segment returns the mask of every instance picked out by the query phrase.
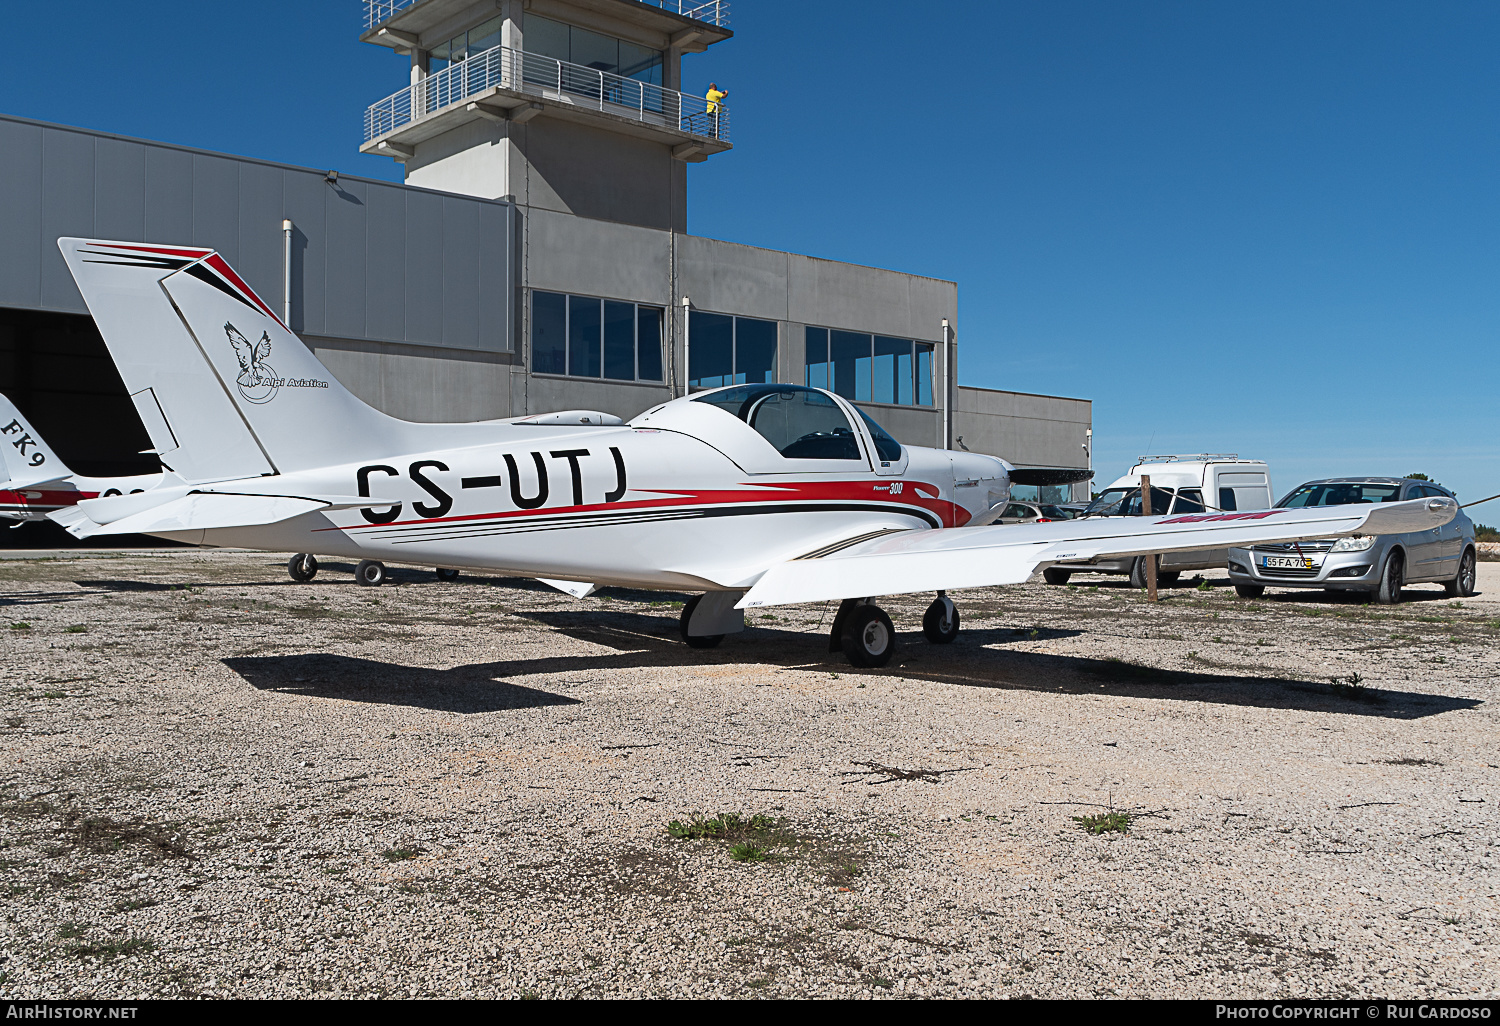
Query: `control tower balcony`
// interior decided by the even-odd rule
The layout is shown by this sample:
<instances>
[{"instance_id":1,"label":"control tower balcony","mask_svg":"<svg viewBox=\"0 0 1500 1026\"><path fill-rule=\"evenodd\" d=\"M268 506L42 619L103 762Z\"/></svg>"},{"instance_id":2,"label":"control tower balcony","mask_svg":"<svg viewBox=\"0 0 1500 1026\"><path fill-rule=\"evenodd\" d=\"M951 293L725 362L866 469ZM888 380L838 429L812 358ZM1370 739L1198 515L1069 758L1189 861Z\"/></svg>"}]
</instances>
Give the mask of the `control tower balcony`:
<instances>
[{"instance_id":1,"label":"control tower balcony","mask_svg":"<svg viewBox=\"0 0 1500 1026\"><path fill-rule=\"evenodd\" d=\"M619 15L624 4L633 21L678 37L688 52L699 52L707 46L729 37L729 0L570 0L572 6L606 15ZM406 49L410 40L451 20L456 14L473 7L473 0L365 0L365 28L362 41Z\"/></svg>"},{"instance_id":2,"label":"control tower balcony","mask_svg":"<svg viewBox=\"0 0 1500 1026\"><path fill-rule=\"evenodd\" d=\"M370 106L365 113L363 152L403 159L411 156L415 145L477 119L523 123L540 115L581 122L672 145L676 158L696 162L729 149L729 110L721 101L713 111L704 97L685 94L647 82L499 45L426 77ZM420 4L433 4L442 0L416 0Z\"/></svg>"}]
</instances>

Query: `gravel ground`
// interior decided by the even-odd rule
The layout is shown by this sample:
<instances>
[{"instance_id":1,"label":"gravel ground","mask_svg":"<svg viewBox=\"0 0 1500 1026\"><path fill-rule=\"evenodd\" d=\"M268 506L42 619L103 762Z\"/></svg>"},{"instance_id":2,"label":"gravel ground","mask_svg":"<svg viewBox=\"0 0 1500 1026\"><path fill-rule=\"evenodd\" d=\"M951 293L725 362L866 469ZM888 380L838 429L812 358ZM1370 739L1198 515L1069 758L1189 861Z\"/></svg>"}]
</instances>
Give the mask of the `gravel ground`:
<instances>
[{"instance_id":1,"label":"gravel ground","mask_svg":"<svg viewBox=\"0 0 1500 1026\"><path fill-rule=\"evenodd\" d=\"M965 631L952 647L928 646L917 630L925 599L886 600L904 645L883 671L856 671L825 649L829 606L767 610L716 650L692 651L675 640L678 595L609 591L581 602L528 582L465 577L453 585L404 569L382 590L356 588L342 563L299 586L266 554L173 551L0 560L3 726L0 730L0 993L6 997L351 996L1497 996L1496 662L1500 647L1500 566L1480 566L1485 595L1459 603L1425 587L1391 610L1289 590L1242 602L1220 580L1171 589L1155 607L1117 578L961 593ZM1094 815L1125 830L1090 834L1078 820ZM727 837L673 838L671 821ZM740 815L717 830L693 816Z\"/></svg>"}]
</instances>

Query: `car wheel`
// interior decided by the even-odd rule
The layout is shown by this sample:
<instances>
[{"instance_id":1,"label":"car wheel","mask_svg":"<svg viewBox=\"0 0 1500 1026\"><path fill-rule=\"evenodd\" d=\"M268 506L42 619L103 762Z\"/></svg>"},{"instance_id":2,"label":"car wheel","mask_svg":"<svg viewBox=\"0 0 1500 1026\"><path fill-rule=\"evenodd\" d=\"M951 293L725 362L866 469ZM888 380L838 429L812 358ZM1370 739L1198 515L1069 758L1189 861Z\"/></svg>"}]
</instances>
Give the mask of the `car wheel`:
<instances>
[{"instance_id":1,"label":"car wheel","mask_svg":"<svg viewBox=\"0 0 1500 1026\"><path fill-rule=\"evenodd\" d=\"M688 628L692 616L703 596L697 595L688 600L683 607L679 625L680 634L684 642L690 647L700 649L712 648L717 646L722 642L724 635L689 635Z\"/></svg>"},{"instance_id":2,"label":"car wheel","mask_svg":"<svg viewBox=\"0 0 1500 1026\"><path fill-rule=\"evenodd\" d=\"M295 581L304 583L312 580L316 575L318 568L316 557L311 554L303 553L297 553L291 557L288 563L288 571L291 578Z\"/></svg>"},{"instance_id":3,"label":"car wheel","mask_svg":"<svg viewBox=\"0 0 1500 1026\"><path fill-rule=\"evenodd\" d=\"M1236 593L1240 598L1251 599L1261 598L1265 590L1265 586L1261 585L1247 584L1237 584L1233 585Z\"/></svg>"},{"instance_id":4,"label":"car wheel","mask_svg":"<svg viewBox=\"0 0 1500 1026\"><path fill-rule=\"evenodd\" d=\"M849 659L850 663L857 667L877 667L885 665L889 661L895 646L895 636L892 624L887 614L877 606L866 604L857 607L845 622L842 634L842 650Z\"/></svg>"},{"instance_id":5,"label":"car wheel","mask_svg":"<svg viewBox=\"0 0 1500 1026\"><path fill-rule=\"evenodd\" d=\"M387 569L382 562L370 560L363 560L356 566L355 575L357 583L362 586L376 587L385 583L389 575Z\"/></svg>"},{"instance_id":6,"label":"car wheel","mask_svg":"<svg viewBox=\"0 0 1500 1026\"><path fill-rule=\"evenodd\" d=\"M440 581L449 582L456 581L460 575L460 571L455 568L435 568L435 574Z\"/></svg>"},{"instance_id":7,"label":"car wheel","mask_svg":"<svg viewBox=\"0 0 1500 1026\"><path fill-rule=\"evenodd\" d=\"M950 644L957 638L960 628L960 618L956 608L940 599L930 604L923 617L923 632L929 641L935 644Z\"/></svg>"},{"instance_id":8,"label":"car wheel","mask_svg":"<svg viewBox=\"0 0 1500 1026\"><path fill-rule=\"evenodd\" d=\"M1473 596L1476 591L1477 567L1477 558L1474 548L1466 549L1460 561L1456 577L1450 582L1445 582L1445 589L1448 595L1455 598Z\"/></svg>"},{"instance_id":9,"label":"car wheel","mask_svg":"<svg viewBox=\"0 0 1500 1026\"><path fill-rule=\"evenodd\" d=\"M1055 567L1044 568L1043 575L1044 581L1050 585L1066 585L1071 577L1070 571Z\"/></svg>"},{"instance_id":10,"label":"car wheel","mask_svg":"<svg viewBox=\"0 0 1500 1026\"><path fill-rule=\"evenodd\" d=\"M1129 577L1131 586L1138 589L1143 589L1147 587L1147 561L1151 556L1139 556L1132 562ZM1160 585L1160 575L1158 575L1158 582Z\"/></svg>"},{"instance_id":11,"label":"car wheel","mask_svg":"<svg viewBox=\"0 0 1500 1026\"><path fill-rule=\"evenodd\" d=\"M1401 603L1401 593L1404 582L1404 556L1400 551L1393 549L1387 558L1374 598L1376 603L1384 605L1392 605Z\"/></svg>"}]
</instances>

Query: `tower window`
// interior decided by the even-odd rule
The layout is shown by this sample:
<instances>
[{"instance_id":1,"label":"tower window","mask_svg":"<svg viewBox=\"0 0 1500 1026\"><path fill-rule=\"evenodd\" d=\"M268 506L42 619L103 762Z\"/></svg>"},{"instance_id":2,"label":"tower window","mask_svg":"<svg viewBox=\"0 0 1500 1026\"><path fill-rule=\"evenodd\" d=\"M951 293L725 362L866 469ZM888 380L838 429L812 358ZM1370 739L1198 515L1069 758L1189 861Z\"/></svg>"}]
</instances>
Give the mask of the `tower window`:
<instances>
[{"instance_id":1,"label":"tower window","mask_svg":"<svg viewBox=\"0 0 1500 1026\"><path fill-rule=\"evenodd\" d=\"M658 85L663 81L663 53L609 36L527 13L524 22L524 48L526 52L549 57L601 71Z\"/></svg>"},{"instance_id":2,"label":"tower window","mask_svg":"<svg viewBox=\"0 0 1500 1026\"><path fill-rule=\"evenodd\" d=\"M501 44L502 17L495 17L443 43L433 47L430 53L429 71L435 72L452 64L460 62Z\"/></svg>"}]
</instances>

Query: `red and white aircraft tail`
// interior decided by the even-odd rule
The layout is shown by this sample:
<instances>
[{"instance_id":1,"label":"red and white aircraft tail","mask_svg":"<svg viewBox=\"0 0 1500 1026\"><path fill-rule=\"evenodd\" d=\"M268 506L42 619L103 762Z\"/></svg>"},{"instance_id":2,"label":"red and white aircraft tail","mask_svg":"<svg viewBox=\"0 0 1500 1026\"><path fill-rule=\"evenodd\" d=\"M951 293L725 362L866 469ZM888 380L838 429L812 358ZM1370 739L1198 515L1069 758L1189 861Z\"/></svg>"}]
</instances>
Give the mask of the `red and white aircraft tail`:
<instances>
[{"instance_id":1,"label":"red and white aircraft tail","mask_svg":"<svg viewBox=\"0 0 1500 1026\"><path fill-rule=\"evenodd\" d=\"M110 351L163 464L187 483L233 480L379 458L445 444L443 426L402 422L370 407L346 389L217 252L205 249L61 238L58 244Z\"/></svg>"}]
</instances>

